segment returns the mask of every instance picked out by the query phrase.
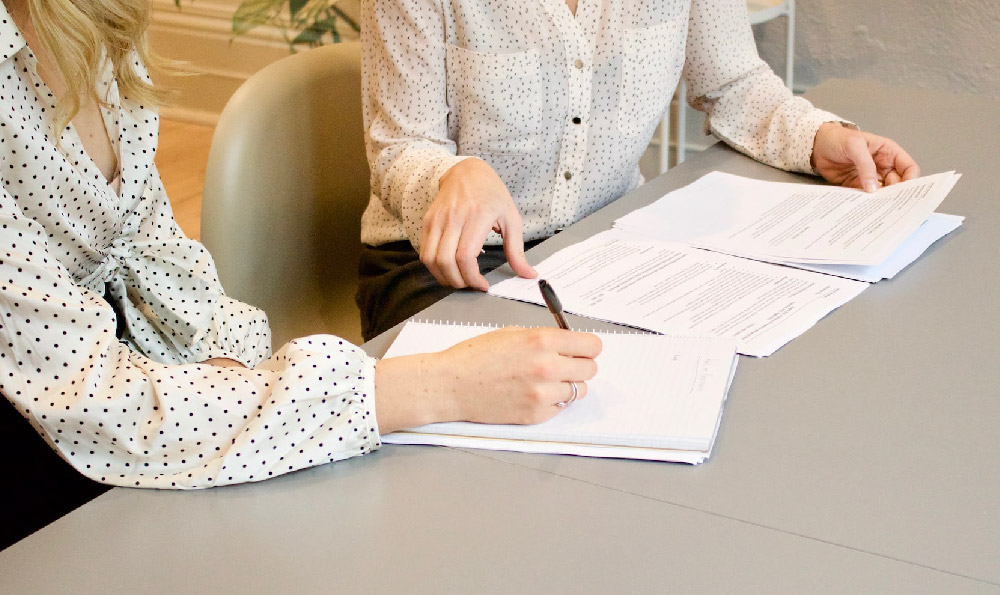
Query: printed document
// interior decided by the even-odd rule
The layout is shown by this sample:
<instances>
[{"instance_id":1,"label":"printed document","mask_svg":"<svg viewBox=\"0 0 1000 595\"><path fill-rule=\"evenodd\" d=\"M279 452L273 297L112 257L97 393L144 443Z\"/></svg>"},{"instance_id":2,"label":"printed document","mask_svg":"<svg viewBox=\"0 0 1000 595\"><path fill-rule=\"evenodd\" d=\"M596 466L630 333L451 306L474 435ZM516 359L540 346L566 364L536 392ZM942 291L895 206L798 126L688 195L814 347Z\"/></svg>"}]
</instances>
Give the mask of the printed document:
<instances>
[{"instance_id":1,"label":"printed document","mask_svg":"<svg viewBox=\"0 0 1000 595\"><path fill-rule=\"evenodd\" d=\"M939 213L932 213L916 232L912 235L885 260L881 264L872 266L856 265L790 263L779 263L804 269L873 283L886 279L891 279L919 257L935 242L956 229L963 223L965 217Z\"/></svg>"},{"instance_id":2,"label":"printed document","mask_svg":"<svg viewBox=\"0 0 1000 595\"><path fill-rule=\"evenodd\" d=\"M836 186L767 182L714 171L686 187L670 193L648 206L634 211L616 221L615 227L634 234L683 243L732 255L785 264L876 266L882 264L924 223L954 186L960 176L953 171L924 177L884 187L873 193Z\"/></svg>"},{"instance_id":3,"label":"printed document","mask_svg":"<svg viewBox=\"0 0 1000 595\"><path fill-rule=\"evenodd\" d=\"M867 283L712 252L673 242L637 237L615 228L568 247L539 263L535 268L555 289L566 312L673 335L729 337L735 340L739 354L766 357L867 288ZM491 286L490 293L505 298L543 304L535 279L511 278Z\"/></svg>"}]
</instances>

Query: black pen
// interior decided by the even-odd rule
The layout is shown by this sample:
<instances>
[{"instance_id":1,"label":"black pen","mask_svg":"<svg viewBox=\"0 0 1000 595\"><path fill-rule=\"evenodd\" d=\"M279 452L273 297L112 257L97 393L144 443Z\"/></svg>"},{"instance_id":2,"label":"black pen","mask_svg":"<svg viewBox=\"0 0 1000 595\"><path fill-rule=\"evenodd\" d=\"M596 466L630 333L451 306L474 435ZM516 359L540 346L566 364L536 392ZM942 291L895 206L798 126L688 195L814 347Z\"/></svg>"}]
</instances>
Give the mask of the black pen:
<instances>
[{"instance_id":1,"label":"black pen","mask_svg":"<svg viewBox=\"0 0 1000 595\"><path fill-rule=\"evenodd\" d=\"M561 303L551 285L543 279L539 279L538 285L544 301L549 310L553 315L559 328L569 330L570 328L565 319Z\"/></svg>"}]
</instances>

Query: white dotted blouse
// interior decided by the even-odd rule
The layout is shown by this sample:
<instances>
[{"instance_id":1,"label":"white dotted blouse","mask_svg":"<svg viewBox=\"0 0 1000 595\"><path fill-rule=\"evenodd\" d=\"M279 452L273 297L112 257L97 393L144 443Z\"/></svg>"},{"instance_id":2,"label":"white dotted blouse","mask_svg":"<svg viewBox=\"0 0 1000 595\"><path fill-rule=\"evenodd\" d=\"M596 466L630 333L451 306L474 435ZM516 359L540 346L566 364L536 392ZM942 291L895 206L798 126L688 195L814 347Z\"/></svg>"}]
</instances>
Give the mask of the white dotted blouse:
<instances>
[{"instance_id":1,"label":"white dotted blouse","mask_svg":"<svg viewBox=\"0 0 1000 595\"><path fill-rule=\"evenodd\" d=\"M780 168L809 173L813 139L821 123L840 119L793 95L757 54L744 0L579 0L575 18L563 0L388 0L362 3L363 86L368 156L372 172L372 197L363 219L362 241L372 246L407 239L418 248L423 216L435 196L442 173L466 156L479 156L491 165L507 185L523 218L525 240L544 238L616 199L642 183L637 164L666 108L683 70L692 105L708 114L707 127L718 137L749 156ZM501 237L491 232L486 244L501 245Z\"/></svg>"},{"instance_id":2,"label":"white dotted blouse","mask_svg":"<svg viewBox=\"0 0 1000 595\"><path fill-rule=\"evenodd\" d=\"M0 3L0 324L0 390L63 458L88 477L107 484L167 488L194 488L264 479L298 469L363 454L381 446L374 413L374 360L356 347L331 335L294 340L270 358L270 333L263 312L224 296L212 259L201 244L185 237L175 222L154 163L158 121L157 112L120 96L109 65L103 71L98 92L108 101L103 118L120 163L120 188L109 184L88 156L72 124L60 133L52 129L53 96L36 72L36 61L4 6ZM213 357L229 357L255 369L223 368L197 363ZM112 302L125 318L122 339L116 338L116 315Z\"/></svg>"}]
</instances>

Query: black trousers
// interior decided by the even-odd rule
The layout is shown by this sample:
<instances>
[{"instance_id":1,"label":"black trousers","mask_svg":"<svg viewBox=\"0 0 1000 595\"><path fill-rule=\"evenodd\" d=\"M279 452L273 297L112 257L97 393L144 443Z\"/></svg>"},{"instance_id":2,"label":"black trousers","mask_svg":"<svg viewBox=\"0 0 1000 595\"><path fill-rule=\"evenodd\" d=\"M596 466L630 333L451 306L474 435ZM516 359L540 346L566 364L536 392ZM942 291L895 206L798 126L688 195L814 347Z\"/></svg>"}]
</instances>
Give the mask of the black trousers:
<instances>
[{"instance_id":1,"label":"black trousers","mask_svg":"<svg viewBox=\"0 0 1000 595\"><path fill-rule=\"evenodd\" d=\"M6 398L0 397L0 450L4 460L2 477L5 515L0 527L0 549L6 548L108 490L111 486L103 485L86 478L55 453Z\"/></svg>"},{"instance_id":2,"label":"black trousers","mask_svg":"<svg viewBox=\"0 0 1000 595\"><path fill-rule=\"evenodd\" d=\"M408 241L399 241L377 246L363 246L359 267L359 288L355 299L360 310L363 337L368 340L403 321L455 291L453 288L441 286L419 259L419 255ZM484 274L506 263L506 257L501 246L486 246L478 259L480 271ZM541 241L525 242L525 251Z\"/></svg>"}]
</instances>

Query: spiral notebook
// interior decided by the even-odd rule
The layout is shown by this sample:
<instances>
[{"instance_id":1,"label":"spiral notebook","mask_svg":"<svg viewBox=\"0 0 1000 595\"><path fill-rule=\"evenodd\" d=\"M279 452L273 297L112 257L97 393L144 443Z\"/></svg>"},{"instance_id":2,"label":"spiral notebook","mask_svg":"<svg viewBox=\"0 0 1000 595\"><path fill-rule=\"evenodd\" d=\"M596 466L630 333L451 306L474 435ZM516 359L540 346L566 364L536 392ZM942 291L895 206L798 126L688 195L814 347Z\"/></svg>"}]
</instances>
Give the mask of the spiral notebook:
<instances>
[{"instance_id":1,"label":"spiral notebook","mask_svg":"<svg viewBox=\"0 0 1000 595\"><path fill-rule=\"evenodd\" d=\"M713 337L690 338L648 334L598 332L604 347L597 359L599 374L589 382L587 396L565 408L552 419L537 425L494 425L463 422L438 423L382 436L383 442L391 444L417 444L525 452L668 461L698 464L710 457L721 420L723 407L736 367L736 345L732 339ZM416 321L408 321L385 355L389 357L439 351L495 328L487 326Z\"/></svg>"}]
</instances>

